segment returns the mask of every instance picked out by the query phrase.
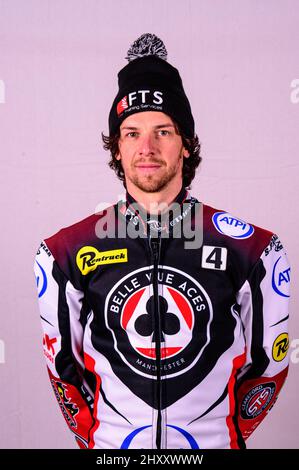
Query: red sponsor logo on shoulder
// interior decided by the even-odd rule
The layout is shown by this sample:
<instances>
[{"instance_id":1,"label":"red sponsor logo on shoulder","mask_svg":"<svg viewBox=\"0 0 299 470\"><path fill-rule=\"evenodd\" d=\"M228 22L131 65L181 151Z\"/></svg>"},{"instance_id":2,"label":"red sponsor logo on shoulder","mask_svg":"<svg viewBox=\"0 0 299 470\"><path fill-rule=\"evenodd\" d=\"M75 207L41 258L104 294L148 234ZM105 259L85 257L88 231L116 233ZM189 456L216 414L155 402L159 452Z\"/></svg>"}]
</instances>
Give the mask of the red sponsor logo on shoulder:
<instances>
[{"instance_id":1,"label":"red sponsor logo on shoulder","mask_svg":"<svg viewBox=\"0 0 299 470\"><path fill-rule=\"evenodd\" d=\"M54 361L53 357L55 354L54 344L57 342L57 338L50 338L46 333L43 338L44 353L47 358L53 363Z\"/></svg>"}]
</instances>

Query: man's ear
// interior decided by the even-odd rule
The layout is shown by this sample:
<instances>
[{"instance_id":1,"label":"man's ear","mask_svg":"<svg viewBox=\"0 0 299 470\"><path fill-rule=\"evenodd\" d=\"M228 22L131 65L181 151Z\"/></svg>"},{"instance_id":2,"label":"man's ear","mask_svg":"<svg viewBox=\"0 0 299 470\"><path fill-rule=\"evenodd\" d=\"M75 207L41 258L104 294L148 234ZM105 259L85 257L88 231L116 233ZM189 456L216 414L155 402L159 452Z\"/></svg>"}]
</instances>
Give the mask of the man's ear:
<instances>
[{"instance_id":1,"label":"man's ear","mask_svg":"<svg viewBox=\"0 0 299 470\"><path fill-rule=\"evenodd\" d=\"M121 159L119 151L115 156L116 159L119 160Z\"/></svg>"},{"instance_id":2,"label":"man's ear","mask_svg":"<svg viewBox=\"0 0 299 470\"><path fill-rule=\"evenodd\" d=\"M184 158L188 158L190 155L189 151L184 147L183 148L183 156Z\"/></svg>"}]
</instances>

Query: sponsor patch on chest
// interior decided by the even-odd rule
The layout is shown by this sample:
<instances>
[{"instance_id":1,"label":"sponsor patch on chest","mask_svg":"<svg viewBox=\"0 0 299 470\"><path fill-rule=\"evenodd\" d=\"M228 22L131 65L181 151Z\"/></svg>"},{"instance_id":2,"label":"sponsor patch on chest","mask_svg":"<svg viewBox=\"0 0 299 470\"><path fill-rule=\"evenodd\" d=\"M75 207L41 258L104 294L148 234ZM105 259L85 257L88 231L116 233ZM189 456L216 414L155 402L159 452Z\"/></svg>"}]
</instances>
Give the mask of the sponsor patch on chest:
<instances>
[{"instance_id":1,"label":"sponsor patch on chest","mask_svg":"<svg viewBox=\"0 0 299 470\"><path fill-rule=\"evenodd\" d=\"M89 246L83 246L78 252L76 256L76 262L78 267L83 275L85 275L94 270L100 265L116 263L124 262L128 262L128 256L126 248L122 249L111 250L99 252L95 247Z\"/></svg>"}]
</instances>

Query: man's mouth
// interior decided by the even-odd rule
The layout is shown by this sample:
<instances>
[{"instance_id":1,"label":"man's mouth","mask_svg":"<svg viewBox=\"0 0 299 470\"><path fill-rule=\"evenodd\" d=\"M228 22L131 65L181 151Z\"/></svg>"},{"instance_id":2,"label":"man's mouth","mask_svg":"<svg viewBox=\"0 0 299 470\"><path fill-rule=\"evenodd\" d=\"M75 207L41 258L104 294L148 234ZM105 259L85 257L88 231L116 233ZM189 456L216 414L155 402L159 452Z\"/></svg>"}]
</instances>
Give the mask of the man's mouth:
<instances>
[{"instance_id":1,"label":"man's mouth","mask_svg":"<svg viewBox=\"0 0 299 470\"><path fill-rule=\"evenodd\" d=\"M158 170L161 166L160 164L156 163L141 163L134 166L141 171L153 172Z\"/></svg>"},{"instance_id":2,"label":"man's mouth","mask_svg":"<svg viewBox=\"0 0 299 470\"><path fill-rule=\"evenodd\" d=\"M154 168L159 167L161 166L157 164L153 165L154 164L150 165L146 164L140 164L142 165L137 165L138 168Z\"/></svg>"}]
</instances>

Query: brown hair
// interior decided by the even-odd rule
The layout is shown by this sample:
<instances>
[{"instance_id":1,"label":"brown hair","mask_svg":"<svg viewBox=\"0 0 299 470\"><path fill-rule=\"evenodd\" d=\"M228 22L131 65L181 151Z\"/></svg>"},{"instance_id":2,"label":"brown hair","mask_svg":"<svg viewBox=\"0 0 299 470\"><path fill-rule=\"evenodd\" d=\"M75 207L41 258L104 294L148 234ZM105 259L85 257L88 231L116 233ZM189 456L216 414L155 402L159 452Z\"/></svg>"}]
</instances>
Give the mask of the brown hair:
<instances>
[{"instance_id":1,"label":"brown hair","mask_svg":"<svg viewBox=\"0 0 299 470\"><path fill-rule=\"evenodd\" d=\"M178 124L173 120L177 134L181 136L183 145L189 153L189 157L184 159L182 172L183 178L183 185L185 188L189 188L192 181L194 179L196 170L203 158L200 156L201 146L197 134L192 138L187 137L181 132ZM111 136L107 136L101 133L104 150L108 150L111 154L111 158L108 164L110 168L114 170L118 178L122 181L125 188L126 188L124 172L122 166L121 161L116 159L116 157L119 151L118 144L120 134L119 127L117 133Z\"/></svg>"}]
</instances>

